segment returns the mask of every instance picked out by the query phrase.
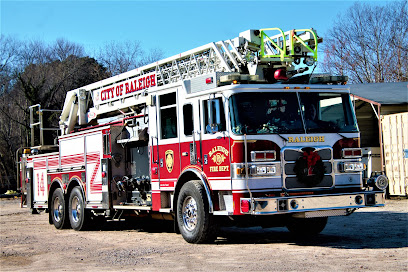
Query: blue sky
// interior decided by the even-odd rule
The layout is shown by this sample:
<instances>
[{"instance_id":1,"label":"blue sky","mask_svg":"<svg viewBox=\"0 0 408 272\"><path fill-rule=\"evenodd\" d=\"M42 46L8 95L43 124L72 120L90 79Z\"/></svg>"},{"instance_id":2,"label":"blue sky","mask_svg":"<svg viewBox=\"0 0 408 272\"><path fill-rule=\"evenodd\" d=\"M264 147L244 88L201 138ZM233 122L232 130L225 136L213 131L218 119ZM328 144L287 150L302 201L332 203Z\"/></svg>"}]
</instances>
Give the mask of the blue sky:
<instances>
[{"instance_id":1,"label":"blue sky","mask_svg":"<svg viewBox=\"0 0 408 272\"><path fill-rule=\"evenodd\" d=\"M83 45L89 55L106 43L111 41L140 40L144 49L161 48L167 57L183 52L208 43L237 37L240 32L250 29L277 27L281 28L285 31L296 28L314 28L322 38L332 26L337 15L347 10L354 2L346 0L340 1L212 1L71 1L35 1L1 0L1 34L12 35L22 40L38 39L47 42L52 42L59 38L63 38ZM370 1L379 4L385 1Z\"/></svg>"}]
</instances>

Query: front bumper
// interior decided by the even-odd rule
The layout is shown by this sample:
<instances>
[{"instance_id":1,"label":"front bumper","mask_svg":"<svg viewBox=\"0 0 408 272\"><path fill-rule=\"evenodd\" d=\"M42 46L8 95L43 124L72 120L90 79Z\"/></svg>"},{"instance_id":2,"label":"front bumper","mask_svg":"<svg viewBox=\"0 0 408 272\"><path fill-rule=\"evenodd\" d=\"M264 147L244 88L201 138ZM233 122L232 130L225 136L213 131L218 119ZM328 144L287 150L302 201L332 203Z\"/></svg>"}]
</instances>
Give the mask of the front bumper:
<instances>
[{"instance_id":1,"label":"front bumper","mask_svg":"<svg viewBox=\"0 0 408 272\"><path fill-rule=\"evenodd\" d=\"M349 214L348 209L355 209L367 207L377 207L385 205L385 196L384 192L378 192L369 191L365 192L340 194L315 195L301 196L253 198L252 202L250 198L241 198L241 212L244 214L263 215L274 214L297 213L303 213L302 215L306 217L334 216L339 215L345 215ZM249 211L243 211L243 203L249 201L250 205Z\"/></svg>"}]
</instances>

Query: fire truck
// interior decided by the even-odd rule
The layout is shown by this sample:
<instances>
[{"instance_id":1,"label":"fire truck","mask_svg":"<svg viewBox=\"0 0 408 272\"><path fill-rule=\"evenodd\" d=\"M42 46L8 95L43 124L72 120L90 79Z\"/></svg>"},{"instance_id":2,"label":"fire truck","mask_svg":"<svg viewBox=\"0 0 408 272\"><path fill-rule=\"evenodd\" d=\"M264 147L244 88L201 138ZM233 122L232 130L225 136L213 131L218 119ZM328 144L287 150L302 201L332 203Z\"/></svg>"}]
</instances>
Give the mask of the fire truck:
<instances>
[{"instance_id":1,"label":"fire truck","mask_svg":"<svg viewBox=\"0 0 408 272\"><path fill-rule=\"evenodd\" d=\"M385 206L384 192L389 182L384 175L363 176L365 166L361 161L360 137L346 76L312 75L316 66L318 45L322 40L313 29L298 29L285 32L278 28L243 31L234 39L210 43L180 54L68 92L59 119L58 136L53 144L46 145L43 140L51 132L44 127L42 122L32 121L32 128L40 126L40 143L25 149L18 162L22 196L22 207L49 213L49 221L58 229L70 227L77 231L89 228L101 219L120 219L129 216L156 218L174 221L175 230L189 243L213 242L220 226L228 225L273 227L284 226L297 235L311 235L322 232L330 216L347 216L359 208ZM31 113L42 115L45 111L38 105L31 107Z\"/></svg>"}]
</instances>

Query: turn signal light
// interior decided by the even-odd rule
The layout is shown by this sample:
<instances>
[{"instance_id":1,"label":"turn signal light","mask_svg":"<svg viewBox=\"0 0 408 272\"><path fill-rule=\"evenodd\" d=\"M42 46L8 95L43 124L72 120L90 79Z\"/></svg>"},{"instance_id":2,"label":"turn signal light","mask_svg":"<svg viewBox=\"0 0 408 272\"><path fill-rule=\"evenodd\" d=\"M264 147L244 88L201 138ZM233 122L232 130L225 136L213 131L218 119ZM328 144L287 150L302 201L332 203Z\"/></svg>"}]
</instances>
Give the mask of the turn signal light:
<instances>
[{"instance_id":1,"label":"turn signal light","mask_svg":"<svg viewBox=\"0 0 408 272\"><path fill-rule=\"evenodd\" d=\"M251 156L251 161L272 161L276 159L276 151L274 150L268 150L266 151L252 151L250 152Z\"/></svg>"},{"instance_id":2,"label":"turn signal light","mask_svg":"<svg viewBox=\"0 0 408 272\"><path fill-rule=\"evenodd\" d=\"M362 152L361 148L346 148L342 150L342 154L343 158L360 158L362 156Z\"/></svg>"},{"instance_id":3,"label":"turn signal light","mask_svg":"<svg viewBox=\"0 0 408 272\"><path fill-rule=\"evenodd\" d=\"M336 159L341 159L343 156L343 150L346 149L360 149L360 139L358 138L345 138L338 140L333 146L333 158ZM356 155L356 157L358 153L357 151Z\"/></svg>"},{"instance_id":4,"label":"turn signal light","mask_svg":"<svg viewBox=\"0 0 408 272\"><path fill-rule=\"evenodd\" d=\"M248 141L247 160L248 162L255 161L271 161L280 160L280 150L279 146L275 143L271 141L265 140L258 140L254 141ZM241 163L245 162L244 153L245 148L243 141L235 141L231 147L232 155L231 155L233 163Z\"/></svg>"}]
</instances>

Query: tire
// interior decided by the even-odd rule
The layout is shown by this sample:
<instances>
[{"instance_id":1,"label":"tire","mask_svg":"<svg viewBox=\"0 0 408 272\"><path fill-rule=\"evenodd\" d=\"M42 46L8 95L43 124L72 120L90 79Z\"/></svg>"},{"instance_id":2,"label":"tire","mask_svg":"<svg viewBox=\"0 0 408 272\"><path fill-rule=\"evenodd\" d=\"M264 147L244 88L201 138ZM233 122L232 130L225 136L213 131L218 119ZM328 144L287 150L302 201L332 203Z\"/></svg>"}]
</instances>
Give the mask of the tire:
<instances>
[{"instance_id":1,"label":"tire","mask_svg":"<svg viewBox=\"0 0 408 272\"><path fill-rule=\"evenodd\" d=\"M88 229L91 220L89 211L85 209L84 200L84 198L81 190L79 186L75 186L71 192L69 199L69 219L72 229L79 231Z\"/></svg>"},{"instance_id":2,"label":"tire","mask_svg":"<svg viewBox=\"0 0 408 272\"><path fill-rule=\"evenodd\" d=\"M308 236L314 236L320 233L325 227L327 223L328 219L328 217L320 217L316 218L289 218L287 223L286 226L290 232L297 236L307 237Z\"/></svg>"},{"instance_id":3,"label":"tire","mask_svg":"<svg viewBox=\"0 0 408 272\"><path fill-rule=\"evenodd\" d=\"M67 227L68 225L68 220L66 212L66 205L65 201L64 194L61 188L57 188L53 193L51 201L50 212L50 216L52 224L58 229L62 229Z\"/></svg>"},{"instance_id":4,"label":"tire","mask_svg":"<svg viewBox=\"0 0 408 272\"><path fill-rule=\"evenodd\" d=\"M190 181L183 185L180 191L177 201L177 219L179 231L185 240L190 243L202 243L215 241L215 229L213 217L209 213L209 206L206 197L207 197L203 185L198 181Z\"/></svg>"}]
</instances>

